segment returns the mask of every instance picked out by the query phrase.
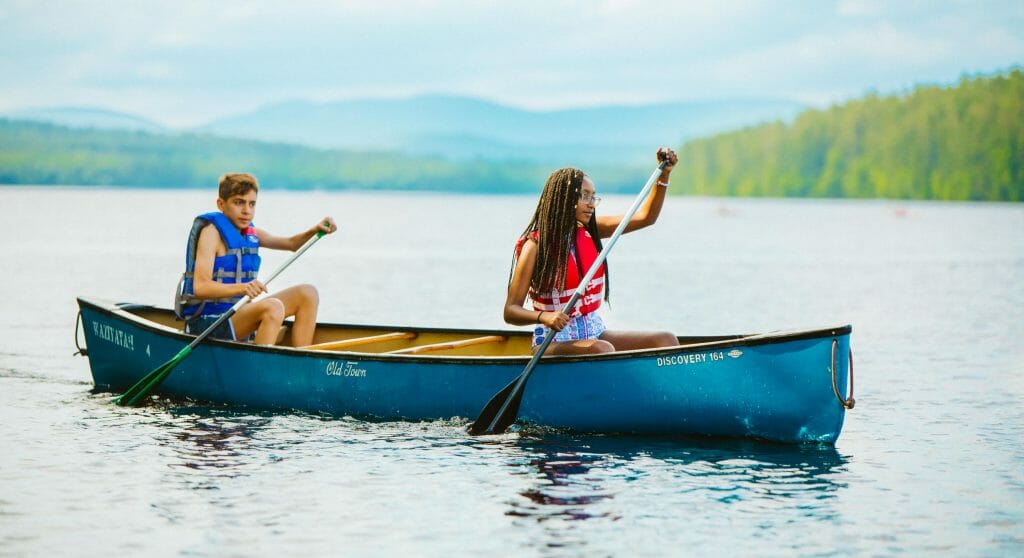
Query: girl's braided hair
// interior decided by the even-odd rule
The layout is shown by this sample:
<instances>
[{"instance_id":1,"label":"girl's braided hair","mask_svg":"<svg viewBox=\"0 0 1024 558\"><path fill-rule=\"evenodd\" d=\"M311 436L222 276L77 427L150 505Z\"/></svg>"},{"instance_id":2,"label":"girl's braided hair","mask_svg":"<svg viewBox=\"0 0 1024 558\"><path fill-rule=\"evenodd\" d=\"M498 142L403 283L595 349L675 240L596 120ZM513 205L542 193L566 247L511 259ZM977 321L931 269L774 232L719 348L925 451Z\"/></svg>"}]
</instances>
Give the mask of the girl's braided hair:
<instances>
[{"instance_id":1,"label":"girl's braided hair","mask_svg":"<svg viewBox=\"0 0 1024 558\"><path fill-rule=\"evenodd\" d=\"M582 170L567 167L552 172L546 182L533 217L521 235L520 240L528 238L534 231L538 231L539 241L537 259L530 282L531 290L538 293L546 293L556 289L564 289L566 265L570 254L575 250L576 232L575 214L585 174ZM594 214L584 225L594 240L598 253L603 249ZM608 267L605 263L605 300L609 300ZM578 258L574 258L581 279L586 272ZM514 258L512 266L513 271L516 263Z\"/></svg>"}]
</instances>

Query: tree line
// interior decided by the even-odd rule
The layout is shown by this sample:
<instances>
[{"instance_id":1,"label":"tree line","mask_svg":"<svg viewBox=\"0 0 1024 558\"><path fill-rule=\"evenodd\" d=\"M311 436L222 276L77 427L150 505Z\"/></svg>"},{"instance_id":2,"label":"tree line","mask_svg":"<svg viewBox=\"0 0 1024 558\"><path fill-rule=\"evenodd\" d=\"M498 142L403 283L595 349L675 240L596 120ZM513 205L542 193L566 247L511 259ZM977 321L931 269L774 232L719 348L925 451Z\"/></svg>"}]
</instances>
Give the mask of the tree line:
<instances>
[{"instance_id":1,"label":"tree line","mask_svg":"<svg viewBox=\"0 0 1024 558\"><path fill-rule=\"evenodd\" d=\"M685 192L697 195L1015 201L1024 201L1024 72L1017 68L995 76L964 76L955 87L921 86L903 95L881 96L875 94L824 110L805 111L789 124L776 122L692 141L680 148L680 163L674 177Z\"/></svg>"},{"instance_id":2,"label":"tree line","mask_svg":"<svg viewBox=\"0 0 1024 558\"><path fill-rule=\"evenodd\" d=\"M458 164L441 159L413 158L382 152L327 151L294 145L259 142L195 134L166 134L117 130L79 129L28 121L0 120L0 183L12 184L129 186L186 188L211 186L222 173L232 171L252 172L268 187L288 189L452 189L485 190L495 184L499 187L507 186L508 176L480 164Z\"/></svg>"},{"instance_id":3,"label":"tree line","mask_svg":"<svg viewBox=\"0 0 1024 558\"><path fill-rule=\"evenodd\" d=\"M318 149L298 145L237 139L198 134L156 133L137 131L72 128L40 122L0 119L0 184L65 185L194 188L210 188L221 174L232 171L242 171L254 173L265 187L287 189L417 190L492 193L538 192L552 169L534 162L486 160L455 161L439 157L411 156L400 153ZM609 165L592 171L601 176L607 191L634 190L639 179L635 169Z\"/></svg>"}]
</instances>

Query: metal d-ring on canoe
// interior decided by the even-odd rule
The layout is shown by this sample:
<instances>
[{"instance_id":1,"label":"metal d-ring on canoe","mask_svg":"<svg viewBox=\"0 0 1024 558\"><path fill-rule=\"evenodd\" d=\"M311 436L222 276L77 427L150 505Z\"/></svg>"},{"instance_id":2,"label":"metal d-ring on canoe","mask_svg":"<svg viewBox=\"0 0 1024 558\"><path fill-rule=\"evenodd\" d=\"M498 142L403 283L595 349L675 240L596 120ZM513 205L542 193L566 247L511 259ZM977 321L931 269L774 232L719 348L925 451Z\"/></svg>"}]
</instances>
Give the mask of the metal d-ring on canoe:
<instances>
[{"instance_id":1,"label":"metal d-ring on canoe","mask_svg":"<svg viewBox=\"0 0 1024 558\"><path fill-rule=\"evenodd\" d=\"M833 338L831 349L831 363L832 385L835 397L847 409L853 409L855 404L855 400L853 396L854 390L854 381L853 364L852 349L848 351L849 357L849 397L844 400L840 393L837 383L836 376L836 349L838 345L838 340Z\"/></svg>"}]
</instances>

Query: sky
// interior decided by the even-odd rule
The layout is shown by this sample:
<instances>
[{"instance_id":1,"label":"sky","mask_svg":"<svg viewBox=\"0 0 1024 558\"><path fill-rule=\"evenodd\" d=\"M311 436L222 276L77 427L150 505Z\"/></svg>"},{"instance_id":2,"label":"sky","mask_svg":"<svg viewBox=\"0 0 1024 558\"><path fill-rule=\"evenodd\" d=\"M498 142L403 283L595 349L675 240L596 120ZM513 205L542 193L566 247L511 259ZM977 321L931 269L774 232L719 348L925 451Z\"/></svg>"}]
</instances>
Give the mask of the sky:
<instances>
[{"instance_id":1,"label":"sky","mask_svg":"<svg viewBox=\"0 0 1024 558\"><path fill-rule=\"evenodd\" d=\"M223 1L0 0L0 112L39 107L91 107L128 113L181 129L288 100L318 101L439 94L466 95L535 110L619 104L754 98L788 99L821 107L871 93L900 93L922 84L953 84L963 75L990 74L1024 63L1024 1L823 0L803 1L718 0L712 1L571 0L443 1L344 0L283 2L279 0Z\"/></svg>"}]
</instances>

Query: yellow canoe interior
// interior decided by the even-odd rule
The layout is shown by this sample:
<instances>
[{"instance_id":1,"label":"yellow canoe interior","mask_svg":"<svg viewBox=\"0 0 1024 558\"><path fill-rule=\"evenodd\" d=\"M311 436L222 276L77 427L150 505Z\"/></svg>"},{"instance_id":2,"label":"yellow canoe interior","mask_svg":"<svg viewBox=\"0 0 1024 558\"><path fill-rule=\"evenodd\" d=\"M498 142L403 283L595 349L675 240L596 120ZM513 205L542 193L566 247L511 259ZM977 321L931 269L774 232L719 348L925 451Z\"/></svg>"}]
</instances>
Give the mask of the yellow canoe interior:
<instances>
[{"instance_id":1,"label":"yellow canoe interior","mask_svg":"<svg viewBox=\"0 0 1024 558\"><path fill-rule=\"evenodd\" d=\"M410 354L428 356L531 356L529 332L467 332L440 330L394 329L365 326L318 324L313 344L301 348L309 350L339 351L384 354ZM183 332L184 322L175 319L172 313L162 309L148 307L127 310L141 318ZM287 323L279 336L277 345L293 347Z\"/></svg>"},{"instance_id":2,"label":"yellow canoe interior","mask_svg":"<svg viewBox=\"0 0 1024 558\"><path fill-rule=\"evenodd\" d=\"M401 328L336 324L318 324L313 344L298 348L317 351L337 351L379 354L398 354L428 356L499 357L531 357L531 335L529 331L483 331ZM184 322L176 319L170 310L146 306L142 307L127 307L126 311L143 319L174 330L183 331ZM698 345L741 338L741 336L724 336L678 337L681 345ZM285 323L278 340L277 346L293 347L289 333L289 324Z\"/></svg>"}]
</instances>

